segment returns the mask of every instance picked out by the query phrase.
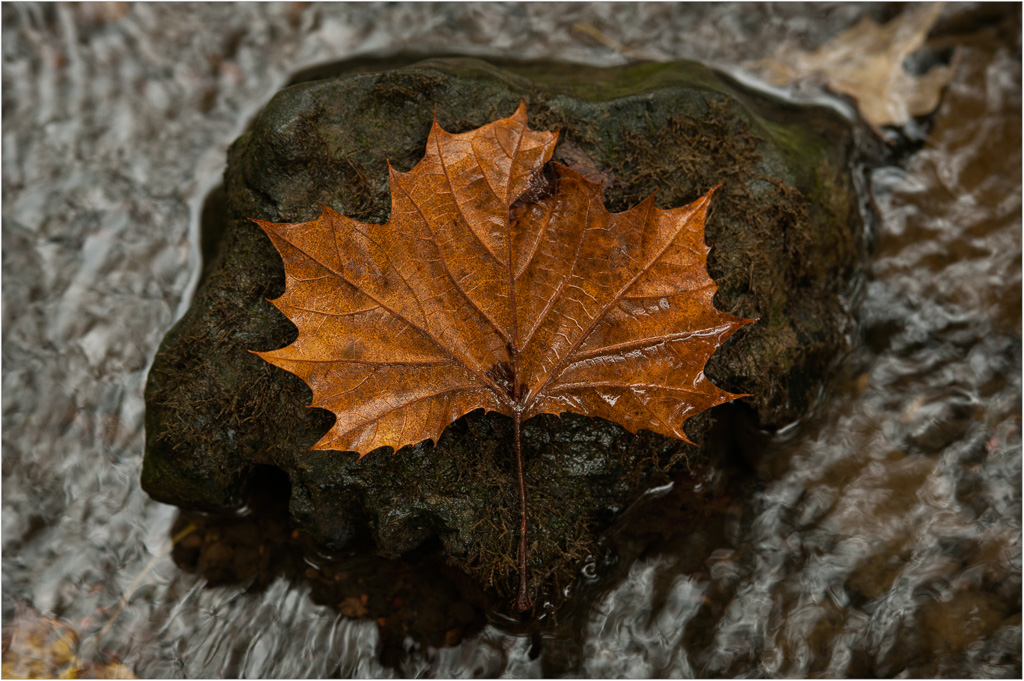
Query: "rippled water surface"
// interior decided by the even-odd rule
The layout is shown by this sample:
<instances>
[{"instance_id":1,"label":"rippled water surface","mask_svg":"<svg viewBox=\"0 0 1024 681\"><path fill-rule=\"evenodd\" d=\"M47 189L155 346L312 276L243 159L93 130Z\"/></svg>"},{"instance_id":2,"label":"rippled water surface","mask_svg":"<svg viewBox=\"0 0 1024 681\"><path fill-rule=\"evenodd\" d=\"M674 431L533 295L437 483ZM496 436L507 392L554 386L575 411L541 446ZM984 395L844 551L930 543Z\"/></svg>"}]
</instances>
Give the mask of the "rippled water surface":
<instances>
[{"instance_id":1,"label":"rippled water surface","mask_svg":"<svg viewBox=\"0 0 1024 681\"><path fill-rule=\"evenodd\" d=\"M257 593L240 586L211 587L178 569L166 553L177 509L151 501L140 488L145 374L162 335L187 306L199 272L198 225L202 202L223 171L226 148L276 89L302 68L372 52L410 49L620 65L633 57L702 59L749 79L745 64L770 56L786 41L810 51L857 22L864 8L856 5L307 5L39 5L3 4L3 514L3 616L6 640L37 613L77 628L83 657L115 656L140 676L805 676L1019 676L1021 672L1021 58L1019 9L948 5L933 32L934 54L952 63L955 75L936 114L892 137L907 152L869 173L874 219L871 264L851 304L861 329L812 416L765 440L760 456L730 463L703 483L720 489L712 514L638 550L619 581L583 594L570 616L533 637L516 635L498 621L454 647L415 650L397 666L380 662L378 626L312 603L305 588L282 580ZM801 98L828 97L814 78L789 92ZM898 15L897 7L870 7L879 21ZM128 603L110 628L103 630L125 594Z\"/></svg>"}]
</instances>

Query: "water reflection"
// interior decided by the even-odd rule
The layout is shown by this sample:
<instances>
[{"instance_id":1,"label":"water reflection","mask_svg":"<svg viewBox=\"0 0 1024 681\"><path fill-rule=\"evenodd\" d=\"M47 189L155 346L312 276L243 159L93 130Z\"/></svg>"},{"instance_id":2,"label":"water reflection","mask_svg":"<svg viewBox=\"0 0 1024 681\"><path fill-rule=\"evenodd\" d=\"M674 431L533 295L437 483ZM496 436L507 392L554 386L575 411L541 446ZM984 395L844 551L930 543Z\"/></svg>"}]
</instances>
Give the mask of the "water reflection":
<instances>
[{"instance_id":1,"label":"water reflection","mask_svg":"<svg viewBox=\"0 0 1024 681\"><path fill-rule=\"evenodd\" d=\"M412 646L417 649L458 645L466 636L478 633L486 623L484 613L495 608L497 601L459 571L447 566L436 547L425 547L397 561L378 558L356 548L341 556L325 556L307 535L290 527L288 511L289 486L286 475L270 467L262 471L246 511L235 516L220 517L194 512L182 512L170 531L176 535L193 525L196 529L173 546L173 560L182 570L200 576L208 587L241 587L251 594L261 593L280 580L306 591L314 603L325 605L350 619L377 623L380 633L378 656L382 663L393 668L401 664Z\"/></svg>"}]
</instances>

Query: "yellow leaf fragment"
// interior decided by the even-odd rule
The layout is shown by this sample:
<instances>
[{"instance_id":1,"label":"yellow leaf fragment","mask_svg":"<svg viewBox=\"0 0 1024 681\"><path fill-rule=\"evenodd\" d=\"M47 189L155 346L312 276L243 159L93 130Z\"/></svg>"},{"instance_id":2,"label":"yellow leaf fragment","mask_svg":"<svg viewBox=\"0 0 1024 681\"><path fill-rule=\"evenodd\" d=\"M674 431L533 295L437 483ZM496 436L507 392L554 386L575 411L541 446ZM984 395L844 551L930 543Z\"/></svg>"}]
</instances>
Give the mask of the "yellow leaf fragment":
<instances>
[{"instance_id":1,"label":"yellow leaf fragment","mask_svg":"<svg viewBox=\"0 0 1024 681\"><path fill-rule=\"evenodd\" d=\"M804 80L821 80L831 91L851 96L856 102L861 115L879 134L881 126L901 126L913 117L930 114L938 106L943 91L953 77L953 67L940 65L919 76L910 75L904 68L905 59L923 46L942 9L942 3L930 3L912 6L884 25L879 25L866 15L853 27L842 32L816 50L804 52L787 40L771 58L745 64L776 85L785 85Z\"/></svg>"}]
</instances>

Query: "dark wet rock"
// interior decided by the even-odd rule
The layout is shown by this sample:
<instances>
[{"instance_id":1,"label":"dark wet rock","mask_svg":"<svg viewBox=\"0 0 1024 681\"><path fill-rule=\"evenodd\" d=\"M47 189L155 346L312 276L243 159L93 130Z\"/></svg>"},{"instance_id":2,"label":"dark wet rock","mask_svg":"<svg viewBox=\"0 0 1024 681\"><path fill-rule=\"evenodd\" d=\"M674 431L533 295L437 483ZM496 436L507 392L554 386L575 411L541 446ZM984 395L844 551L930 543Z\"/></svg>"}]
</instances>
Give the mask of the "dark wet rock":
<instances>
[{"instance_id":1,"label":"dark wet rock","mask_svg":"<svg viewBox=\"0 0 1024 681\"><path fill-rule=\"evenodd\" d=\"M693 63L653 64L612 69L520 64L502 69L473 60L431 60L400 70L364 73L298 84L281 91L230 150L220 221L208 232L206 269L191 309L165 337L147 384L147 446L142 485L156 499L203 510L235 509L248 502L255 466L271 465L288 473L292 522L329 550L369 550L391 559L434 545L460 567L506 596L514 590L518 506L510 419L474 412L447 428L436 447L422 443L396 453L376 452L359 461L350 453L307 452L334 420L328 412L306 408L312 396L303 382L246 351L279 348L295 340L297 329L267 301L284 292L283 264L270 242L248 218L291 222L315 219L322 203L362 221L385 221L390 207L385 160L404 172L421 159L434 112L447 131L463 132L509 114L525 98L533 129L562 130L555 159L604 184L606 201L612 211L627 209L657 189L659 207L679 207L721 183L707 227L710 272L719 284L718 308L760 321L743 329L713 357L705 371L719 387L741 394L761 428L778 428L807 414L845 343L847 320L841 298L865 252L860 215L849 167L854 135L837 115L825 109L801 109L748 92ZM644 490L667 480L672 471L708 460L713 446L697 448L645 432L635 436L607 421L569 415L538 417L524 426L532 572L538 587L550 595L561 592L601 531ZM688 422L690 437L700 443L719 410Z\"/></svg>"}]
</instances>

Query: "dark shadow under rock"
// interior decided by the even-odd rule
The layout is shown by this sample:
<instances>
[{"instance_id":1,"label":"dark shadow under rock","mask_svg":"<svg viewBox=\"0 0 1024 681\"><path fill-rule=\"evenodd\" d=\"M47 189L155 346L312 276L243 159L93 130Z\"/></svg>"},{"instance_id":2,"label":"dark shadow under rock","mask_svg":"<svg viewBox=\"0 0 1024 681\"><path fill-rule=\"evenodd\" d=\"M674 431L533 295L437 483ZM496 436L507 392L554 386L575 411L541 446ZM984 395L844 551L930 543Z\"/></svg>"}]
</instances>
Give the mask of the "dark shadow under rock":
<instances>
[{"instance_id":1,"label":"dark shadow under rock","mask_svg":"<svg viewBox=\"0 0 1024 681\"><path fill-rule=\"evenodd\" d=\"M381 630L381 661L395 667L407 652L407 638L424 648L453 645L482 629L497 599L461 571L448 565L440 551L428 545L400 559L381 558L369 552L330 556L307 533L293 528L288 518L289 485L285 473L269 467L260 467L254 472L255 490L243 514L211 514L183 510L171 530L176 535L191 525L196 528L175 545L172 554L175 563L187 572L201 576L209 586L245 585L248 590L262 591L280 576L307 587L314 602L334 609L349 618L376 620Z\"/></svg>"},{"instance_id":2,"label":"dark shadow under rock","mask_svg":"<svg viewBox=\"0 0 1024 681\"><path fill-rule=\"evenodd\" d=\"M508 115L525 99L532 129L562 131L554 158L604 185L606 202L613 211L627 209L657 190L658 207L680 207L721 183L707 227L708 269L720 286L715 302L722 311L760 320L737 333L709 362L705 373L723 390L753 395L744 399L760 428L775 428L801 418L813 406L834 362L845 350L848 320L841 300L866 252L857 196L849 169L856 139L846 122L827 109L802 109L747 92L699 64L649 64L611 69L529 63L502 69L471 59L431 60L407 68L303 83L281 91L229 151L222 234L190 309L167 335L154 362L147 386L147 448L142 484L155 499L202 510L238 509L251 497L255 466L277 466L290 478L290 519L327 551L363 549L389 559L436 547L439 554L505 599L515 595L518 501L510 419L474 411L449 426L435 448L427 443L357 459L354 454L307 451L333 423L330 413L308 408L311 392L302 381L248 352L278 348L295 340L297 330L270 302L284 291L283 267L271 242L249 219L295 222L314 219L324 204L361 221L385 221L390 208L385 161L404 171L421 159L434 112L445 129L459 133ZM568 415L538 417L524 424L531 572L539 602L557 603L601 532L642 492L669 479L666 472L705 462L716 453L646 432L634 435L605 420ZM698 444L716 416L712 411L687 422L687 433Z\"/></svg>"}]
</instances>

